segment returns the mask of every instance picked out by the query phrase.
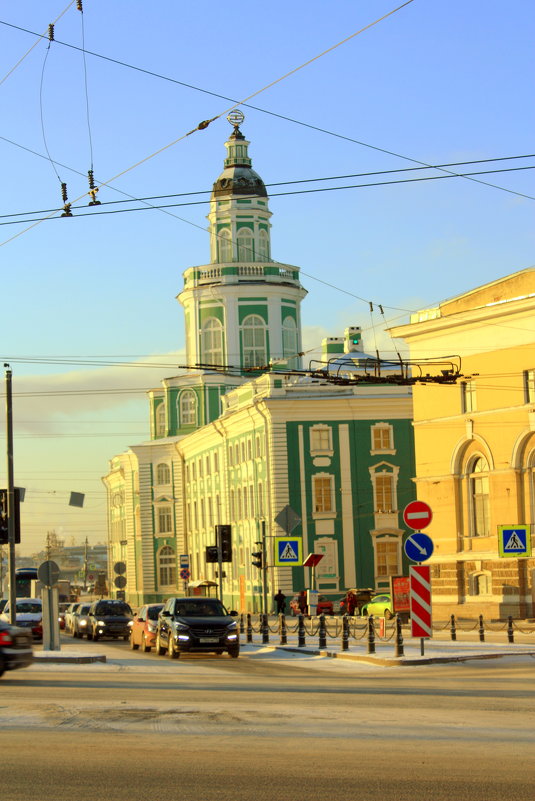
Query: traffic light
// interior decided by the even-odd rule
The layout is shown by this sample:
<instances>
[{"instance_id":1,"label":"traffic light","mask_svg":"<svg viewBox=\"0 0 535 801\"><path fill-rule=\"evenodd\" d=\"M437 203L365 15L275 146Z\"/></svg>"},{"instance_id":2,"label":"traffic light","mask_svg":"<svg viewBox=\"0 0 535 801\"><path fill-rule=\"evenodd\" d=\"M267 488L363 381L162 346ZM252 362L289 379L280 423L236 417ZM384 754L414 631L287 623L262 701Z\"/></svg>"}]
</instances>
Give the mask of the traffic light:
<instances>
[{"instance_id":1,"label":"traffic light","mask_svg":"<svg viewBox=\"0 0 535 801\"><path fill-rule=\"evenodd\" d=\"M219 550L217 546L206 546L206 563L217 563L219 560Z\"/></svg>"},{"instance_id":2,"label":"traffic light","mask_svg":"<svg viewBox=\"0 0 535 801\"><path fill-rule=\"evenodd\" d=\"M257 551L259 552L254 552L250 555L255 558L252 559L252 564L256 567L260 569L264 568L263 567L263 555L262 551Z\"/></svg>"},{"instance_id":3,"label":"traffic light","mask_svg":"<svg viewBox=\"0 0 535 801\"><path fill-rule=\"evenodd\" d=\"M217 525L216 530L217 540L218 544L221 549L221 558L222 562L232 562L232 530L230 525Z\"/></svg>"},{"instance_id":4,"label":"traffic light","mask_svg":"<svg viewBox=\"0 0 535 801\"><path fill-rule=\"evenodd\" d=\"M8 529L7 505L8 497L7 489L0 489L0 545L9 544ZM20 544L20 493L19 488L14 488L14 517L15 539L16 544Z\"/></svg>"}]
</instances>

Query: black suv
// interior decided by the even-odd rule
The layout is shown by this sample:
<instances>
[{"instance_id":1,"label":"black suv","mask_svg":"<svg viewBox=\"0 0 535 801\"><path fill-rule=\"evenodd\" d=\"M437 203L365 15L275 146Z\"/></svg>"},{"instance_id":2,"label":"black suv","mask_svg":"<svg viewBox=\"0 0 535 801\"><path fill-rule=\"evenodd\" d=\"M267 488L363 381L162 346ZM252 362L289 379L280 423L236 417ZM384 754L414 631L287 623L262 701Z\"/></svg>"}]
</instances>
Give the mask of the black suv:
<instances>
[{"instance_id":1,"label":"black suv","mask_svg":"<svg viewBox=\"0 0 535 801\"><path fill-rule=\"evenodd\" d=\"M166 652L170 658L178 658L182 652L214 652L221 655L225 650L233 658L238 657L240 648L238 626L234 618L239 614L235 611L228 612L218 599L203 597L168 598L159 616L156 637L156 652L161 655Z\"/></svg>"},{"instance_id":2,"label":"black suv","mask_svg":"<svg viewBox=\"0 0 535 801\"><path fill-rule=\"evenodd\" d=\"M133 625L133 614L129 605L122 600L102 599L92 604L89 611L89 624L87 628L87 639L98 640L103 637L110 637L116 639L121 637L125 640L129 639L131 626Z\"/></svg>"}]
</instances>

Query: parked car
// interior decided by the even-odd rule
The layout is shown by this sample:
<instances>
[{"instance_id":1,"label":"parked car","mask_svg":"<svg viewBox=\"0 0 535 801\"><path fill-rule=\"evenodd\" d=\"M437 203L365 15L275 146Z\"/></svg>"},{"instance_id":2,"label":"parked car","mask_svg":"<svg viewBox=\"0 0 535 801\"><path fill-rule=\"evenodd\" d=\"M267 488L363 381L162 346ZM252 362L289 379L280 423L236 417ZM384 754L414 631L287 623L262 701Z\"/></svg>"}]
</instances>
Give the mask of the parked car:
<instances>
[{"instance_id":1,"label":"parked car","mask_svg":"<svg viewBox=\"0 0 535 801\"><path fill-rule=\"evenodd\" d=\"M62 602L58 604L59 614L58 618L61 630L65 630L66 626L65 619L65 614L70 604L68 603Z\"/></svg>"},{"instance_id":2,"label":"parked car","mask_svg":"<svg viewBox=\"0 0 535 801\"><path fill-rule=\"evenodd\" d=\"M306 615L308 614L308 607L306 604L306 598L304 605L300 605L301 594L296 594L290 601L290 613L293 617L302 613ZM318 595L317 615L323 614L334 615L334 608L332 600L328 599L323 595Z\"/></svg>"},{"instance_id":3,"label":"parked car","mask_svg":"<svg viewBox=\"0 0 535 801\"><path fill-rule=\"evenodd\" d=\"M7 597L2 599L0 599L0 613L2 613L4 608L8 601Z\"/></svg>"},{"instance_id":4,"label":"parked car","mask_svg":"<svg viewBox=\"0 0 535 801\"><path fill-rule=\"evenodd\" d=\"M373 589L369 588L363 589L353 588L348 590L340 600L339 604L340 614L359 615L361 613L362 608L373 599L375 592Z\"/></svg>"},{"instance_id":5,"label":"parked car","mask_svg":"<svg viewBox=\"0 0 535 801\"><path fill-rule=\"evenodd\" d=\"M18 598L16 601L16 626L30 630L34 640L42 640L43 635L42 622L42 602L40 598ZM8 602L5 606L0 618L9 624L10 616L10 606Z\"/></svg>"},{"instance_id":6,"label":"parked car","mask_svg":"<svg viewBox=\"0 0 535 801\"><path fill-rule=\"evenodd\" d=\"M182 652L213 652L220 654L226 651L233 659L239 656L240 646L238 626L234 618L239 614L235 611L228 612L218 599L200 596L198 597L178 597L168 599L159 615L156 636L155 650L160 656L166 652L170 658L178 658Z\"/></svg>"},{"instance_id":7,"label":"parked car","mask_svg":"<svg viewBox=\"0 0 535 801\"><path fill-rule=\"evenodd\" d=\"M73 626L72 619L73 615L76 611L80 605L80 602L69 603L65 611L65 631L72 634Z\"/></svg>"},{"instance_id":8,"label":"parked car","mask_svg":"<svg viewBox=\"0 0 535 801\"><path fill-rule=\"evenodd\" d=\"M32 638L28 627L22 628L13 626L6 621L0 620L0 677L6 671L22 668L29 666L33 661Z\"/></svg>"},{"instance_id":9,"label":"parked car","mask_svg":"<svg viewBox=\"0 0 535 801\"><path fill-rule=\"evenodd\" d=\"M369 603L365 604L362 608L361 614L366 615L383 616L388 619L391 619L394 615L391 595L386 593L375 595Z\"/></svg>"},{"instance_id":10,"label":"parked car","mask_svg":"<svg viewBox=\"0 0 535 801\"><path fill-rule=\"evenodd\" d=\"M163 603L147 604L140 608L139 612L134 618L133 625L130 632L130 644L132 649L136 650L140 647L145 652L150 652L155 643L158 624L158 616L164 605Z\"/></svg>"},{"instance_id":11,"label":"parked car","mask_svg":"<svg viewBox=\"0 0 535 801\"><path fill-rule=\"evenodd\" d=\"M129 605L125 602L121 600L109 599L103 599L93 602L89 611L90 622L88 627L87 638L96 641L103 637L109 637L115 639L121 637L125 640L128 640L130 636L130 629L133 624L133 614Z\"/></svg>"},{"instance_id":12,"label":"parked car","mask_svg":"<svg viewBox=\"0 0 535 801\"><path fill-rule=\"evenodd\" d=\"M81 602L71 616L71 633L73 637L82 639L84 635L87 635L91 628L91 620L89 614L91 606L90 602L85 603Z\"/></svg>"}]
</instances>

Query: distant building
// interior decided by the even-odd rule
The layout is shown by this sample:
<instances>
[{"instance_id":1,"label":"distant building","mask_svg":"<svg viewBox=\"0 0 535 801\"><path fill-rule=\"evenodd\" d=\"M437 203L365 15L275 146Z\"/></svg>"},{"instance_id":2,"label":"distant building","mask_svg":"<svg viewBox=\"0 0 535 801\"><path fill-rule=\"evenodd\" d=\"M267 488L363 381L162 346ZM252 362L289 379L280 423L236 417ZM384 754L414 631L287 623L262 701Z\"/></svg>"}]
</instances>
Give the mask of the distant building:
<instances>
[{"instance_id":1,"label":"distant building","mask_svg":"<svg viewBox=\"0 0 535 801\"><path fill-rule=\"evenodd\" d=\"M433 603L438 612L473 616L482 613L495 618L535 616L535 559L522 554L522 543L531 544L535 510L535 268L504 277L413 315L410 324L392 329L391 333L406 340L413 358L460 355L464 380L456 386L427 385L414 387L414 417L417 496L431 505L434 517L429 531L435 543L432 577ZM527 536L518 527L527 526Z\"/></svg>"},{"instance_id":2,"label":"distant building","mask_svg":"<svg viewBox=\"0 0 535 801\"><path fill-rule=\"evenodd\" d=\"M308 568L273 567L273 537L285 532L273 521L288 503L302 521L291 534L302 536L304 551L324 554L316 572L318 589L333 598L351 586L387 588L390 575L404 572L400 510L414 497L411 388L375 382L352 387L335 385L321 372L310 378L291 373L301 366L301 302L306 295L296 267L271 260L270 214L264 182L252 168L247 143L237 124L226 145L228 153L223 172L214 184L209 215L211 264L187 269L178 299L185 311L188 370L169 378L149 393L151 439L113 458L104 481L108 494L110 563L126 562L126 598L135 605L187 591L190 582L214 578L216 566L205 561L206 546L213 545L216 524L232 524L233 562L225 565L224 600L236 609L258 611L260 602L260 572L252 563L264 523L267 534L270 596L280 588L288 595L311 584ZM363 353L359 327L323 342L324 356L336 373L363 371L370 358ZM190 577L181 578L180 569L187 563Z\"/></svg>"}]
</instances>

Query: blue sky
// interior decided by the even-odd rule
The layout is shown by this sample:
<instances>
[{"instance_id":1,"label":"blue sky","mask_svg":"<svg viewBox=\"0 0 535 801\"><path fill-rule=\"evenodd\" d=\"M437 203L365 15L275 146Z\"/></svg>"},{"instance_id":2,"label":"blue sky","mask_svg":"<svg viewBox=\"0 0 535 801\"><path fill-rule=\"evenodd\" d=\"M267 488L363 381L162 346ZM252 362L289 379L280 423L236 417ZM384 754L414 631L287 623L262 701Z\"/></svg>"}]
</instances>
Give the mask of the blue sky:
<instances>
[{"instance_id":1,"label":"blue sky","mask_svg":"<svg viewBox=\"0 0 535 801\"><path fill-rule=\"evenodd\" d=\"M2 358L13 366L15 399L15 479L29 490L23 516L26 552L38 549L49 529L67 538L105 539L105 500L100 481L111 455L148 436L144 391L183 362L184 325L177 296L185 268L207 262L206 204L170 209L189 223L155 210L48 220L21 234L26 225L0 225L3 296L1 323ZM251 103L273 114L245 108L244 129L256 169L267 184L406 168L417 165L374 147L434 165L529 154L533 151L533 66L534 10L531 1L415 0L411 4L254 98ZM533 264L533 200L456 177L431 181L275 197L271 198L273 258L301 267L308 296L303 305L304 340L311 347L350 324L363 325L366 345L374 348L370 322L385 353L389 346L382 319L354 295L384 306L387 319L400 323L407 313ZM276 2L233 7L216 2L189 4L86 0L83 15L85 49L236 100L248 96L397 7L395 2ZM60 204L59 180L45 155L45 142L72 200L87 192L86 173L91 164L82 53L59 42L82 47L81 15L74 2L56 24L54 44L12 26L42 33L69 3L29 0L3 6L0 25L1 165L0 215L53 209ZM129 168L231 106L226 100L89 55L85 56L94 173L99 184L128 169L112 186L136 197L207 191L221 170L229 128L225 116L133 169ZM535 196L532 170L492 174L479 178L522 194ZM148 362L165 366L118 368L76 364L94 359ZM42 395L42 391L66 391L137 389L131 394ZM87 492L83 511L66 506L69 490ZM439 174L432 170L367 179L388 180ZM102 203L124 199L109 186L98 193ZM487 169L535 164L533 159L487 164ZM366 182L364 178L315 183L314 188ZM334 136L279 118L276 114L341 135ZM272 192L311 187L274 187ZM50 363L68 356L72 364ZM10 72L37 40L37 46ZM312 277L334 284L330 289Z\"/></svg>"}]
</instances>

